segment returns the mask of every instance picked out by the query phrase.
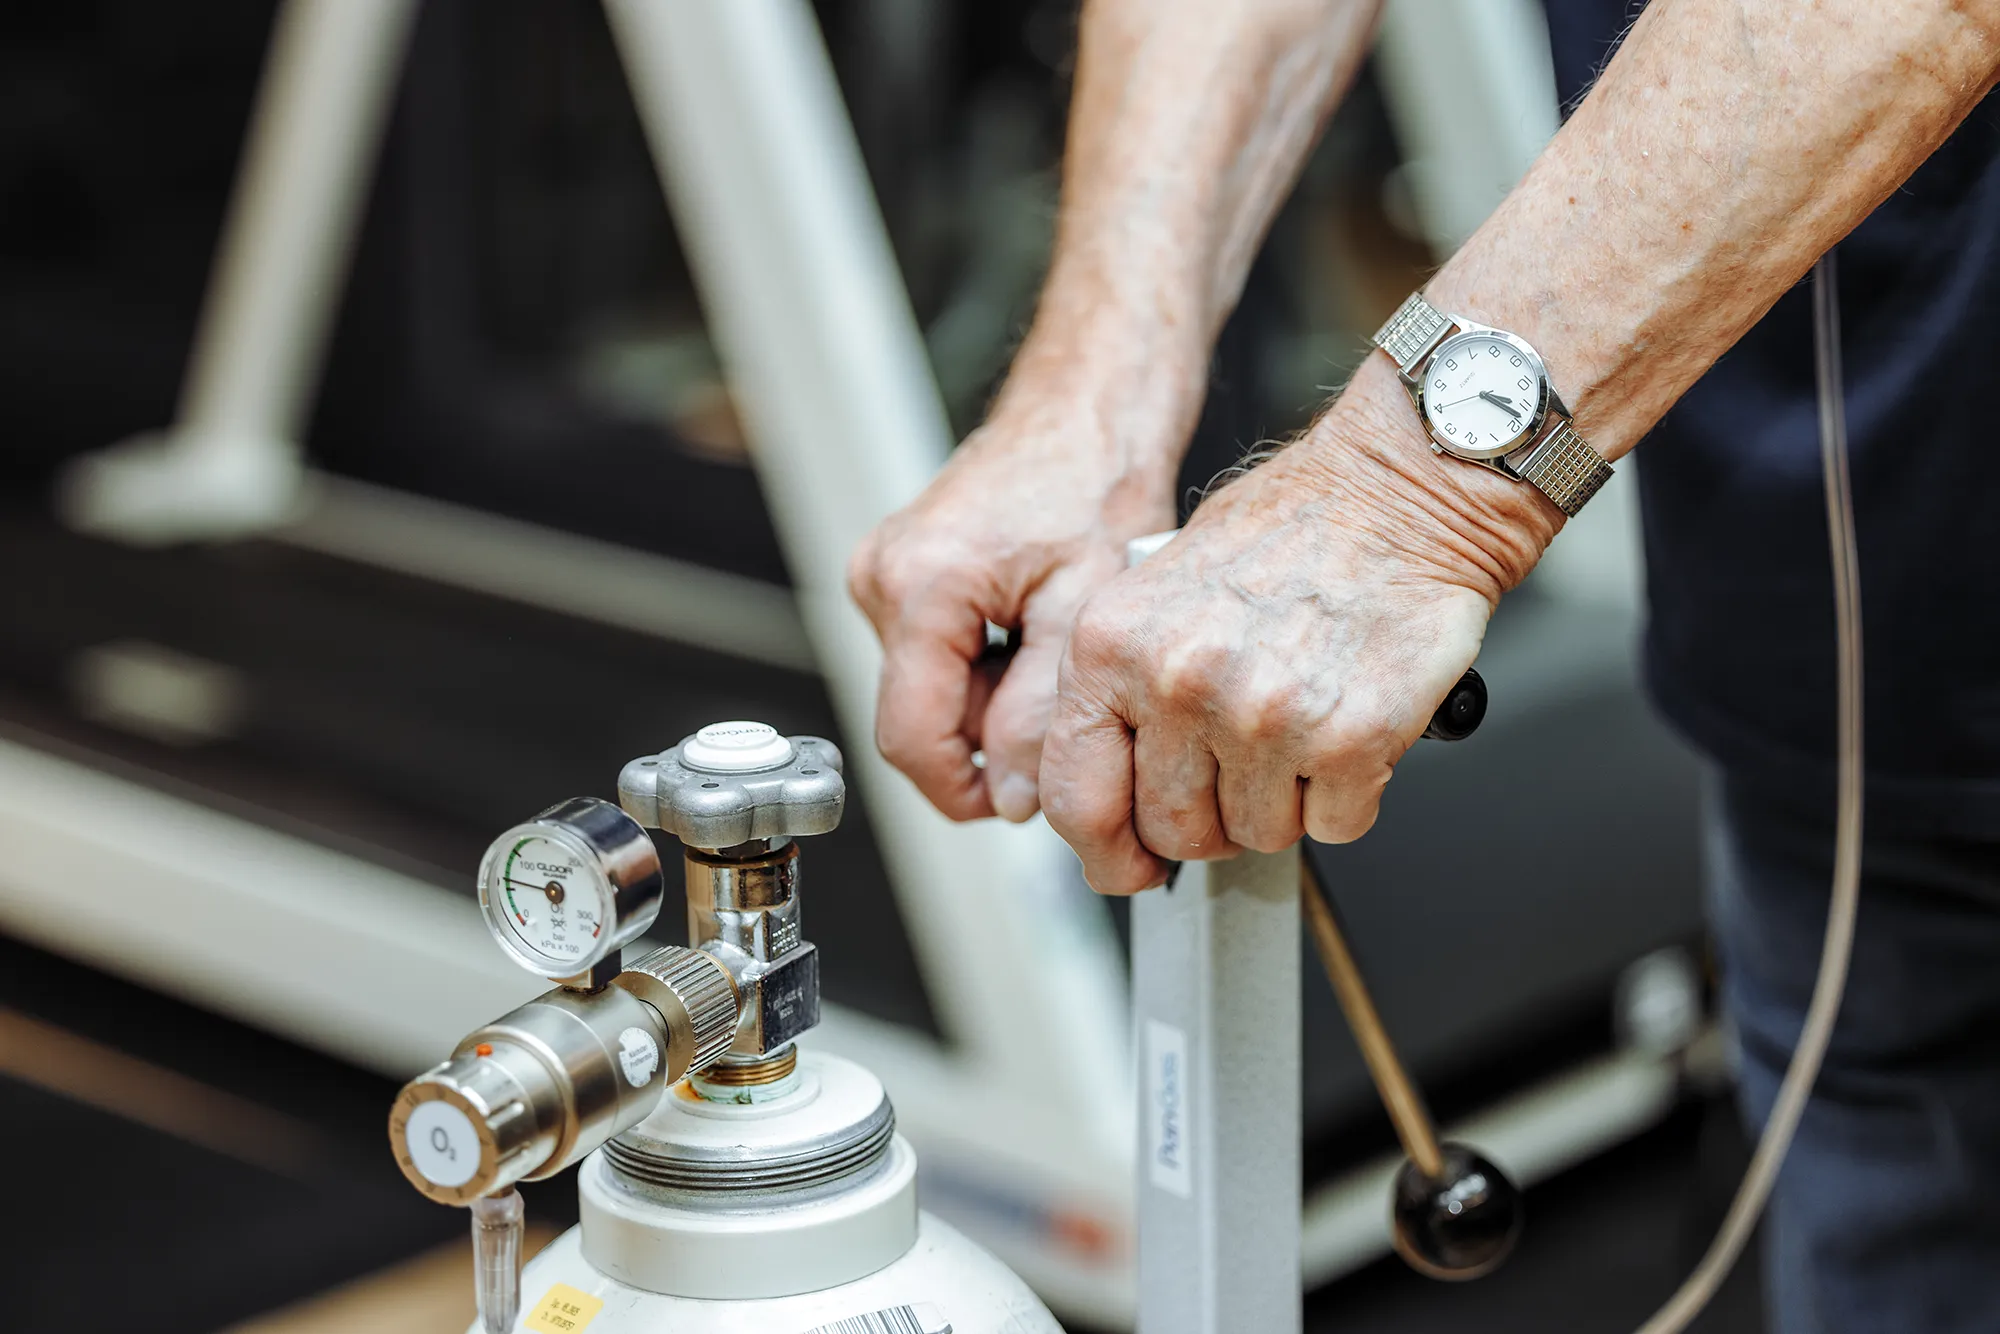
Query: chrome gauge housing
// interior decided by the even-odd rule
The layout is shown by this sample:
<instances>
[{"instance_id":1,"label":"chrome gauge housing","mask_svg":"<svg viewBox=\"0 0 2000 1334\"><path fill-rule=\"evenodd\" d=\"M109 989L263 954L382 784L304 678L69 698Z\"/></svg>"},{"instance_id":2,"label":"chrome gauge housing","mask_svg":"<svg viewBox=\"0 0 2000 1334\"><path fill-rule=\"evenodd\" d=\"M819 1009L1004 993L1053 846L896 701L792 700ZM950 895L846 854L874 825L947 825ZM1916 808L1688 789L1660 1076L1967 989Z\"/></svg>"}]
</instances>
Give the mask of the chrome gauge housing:
<instances>
[{"instance_id":1,"label":"chrome gauge housing","mask_svg":"<svg viewBox=\"0 0 2000 1334\"><path fill-rule=\"evenodd\" d=\"M562 803L507 831L488 848L478 877L480 906L490 931L507 955L535 974L554 980L582 975L637 938L655 921L663 901L664 877L658 854L647 831L615 804L593 798L577 798Z\"/></svg>"}]
</instances>

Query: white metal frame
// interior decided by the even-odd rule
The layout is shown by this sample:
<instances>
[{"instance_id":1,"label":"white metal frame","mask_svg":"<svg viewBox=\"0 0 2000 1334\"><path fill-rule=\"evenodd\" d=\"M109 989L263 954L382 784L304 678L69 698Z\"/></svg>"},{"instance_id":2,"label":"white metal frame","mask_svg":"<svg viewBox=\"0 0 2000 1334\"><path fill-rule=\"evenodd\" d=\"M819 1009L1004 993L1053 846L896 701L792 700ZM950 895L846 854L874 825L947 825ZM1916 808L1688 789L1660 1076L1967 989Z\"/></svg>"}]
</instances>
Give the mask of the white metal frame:
<instances>
[{"instance_id":1,"label":"white metal frame","mask_svg":"<svg viewBox=\"0 0 2000 1334\"><path fill-rule=\"evenodd\" d=\"M259 532L296 514L305 499L300 440L381 138L417 9L416 0L290 0L279 9L238 178L188 366L176 423L164 436L138 438L79 463L64 480L62 503L69 521L79 529L135 542L162 543L190 537L223 538Z\"/></svg>"},{"instance_id":2,"label":"white metal frame","mask_svg":"<svg viewBox=\"0 0 2000 1334\"><path fill-rule=\"evenodd\" d=\"M80 529L138 542L231 538L256 531L315 549L789 667L821 665L847 736L871 736L879 648L840 585L847 551L876 521L912 497L947 456L949 432L826 54L806 0L606 0L614 33L721 355L754 443L760 478L796 582L794 591L308 472L298 442L416 0L287 0L281 11L176 426L85 461L66 479L66 511ZM1133 1087L1124 977L1107 924L1047 828L949 824L864 745L850 756L949 1046L832 1006L816 1039L881 1074L926 1165L932 1205L965 1226L1074 1317L1112 1326L1133 1319ZM489 945L472 900L412 876L25 741L0 741L0 837L19 853L0 864L0 927L388 1073L407 1075L537 987ZM1387 1246L1376 1165L1314 1196L1303 1213L1249 1207L1243 1184L1297 1188L1296 1037L1260 1104L1236 1099L1249 1057L1279 1054L1296 1026L1297 925L1289 888L1282 923L1267 893L1255 924L1173 918L1161 902L1136 907L1141 942L1179 933L1206 960L1200 994L1175 993L1165 951L1142 948L1136 972L1145 1012L1180 1015L1211 1099L1200 1113L1209 1228L1192 1252L1208 1256L1210 1328L1227 1328L1215 1219L1275 1221L1276 1266L1255 1287L1296 1290L1298 1245L1308 1281L1326 1279ZM1613 1140L1649 1122L1666 1106L1660 1067L1633 1058L1499 1108L1478 1138L1526 1181L1564 1161L1552 1144ZM1250 863L1187 873L1179 902L1223 903L1258 877ZM1263 1151L1240 1182L1219 1157L1260 1117L1292 1148ZM1285 976L1294 984L1289 1013L1269 993ZM61 921L46 911L52 884L64 886ZM1276 970L1246 991L1250 962Z\"/></svg>"},{"instance_id":3,"label":"white metal frame","mask_svg":"<svg viewBox=\"0 0 2000 1334\"><path fill-rule=\"evenodd\" d=\"M1297 1334L1301 1327L1301 1200L1302 1172L1299 848L1273 855L1249 853L1227 861L1185 864L1171 886L1140 894L1131 905L1135 1040L1139 1050L1138 1325L1143 1334Z\"/></svg>"}]
</instances>

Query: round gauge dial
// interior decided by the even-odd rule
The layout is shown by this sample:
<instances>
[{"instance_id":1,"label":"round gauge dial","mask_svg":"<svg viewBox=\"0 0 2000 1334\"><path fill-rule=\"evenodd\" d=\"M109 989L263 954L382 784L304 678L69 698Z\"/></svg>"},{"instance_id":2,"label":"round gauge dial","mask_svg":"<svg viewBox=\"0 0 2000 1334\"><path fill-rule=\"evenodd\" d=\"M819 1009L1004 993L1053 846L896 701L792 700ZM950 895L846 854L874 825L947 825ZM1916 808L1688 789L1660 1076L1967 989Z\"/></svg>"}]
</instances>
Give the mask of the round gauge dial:
<instances>
[{"instance_id":1,"label":"round gauge dial","mask_svg":"<svg viewBox=\"0 0 2000 1334\"><path fill-rule=\"evenodd\" d=\"M580 798L551 809L535 820L507 832L488 849L480 870L480 899L490 929L505 950L528 969L549 978L567 978L587 971L650 926L660 908L663 880L657 854L645 831L613 804Z\"/></svg>"},{"instance_id":2,"label":"round gauge dial","mask_svg":"<svg viewBox=\"0 0 2000 1334\"><path fill-rule=\"evenodd\" d=\"M1539 418L1543 399L1543 370L1534 352L1498 335L1470 331L1447 340L1434 355L1425 370L1422 405L1435 438L1450 450L1479 458L1495 458L1519 445Z\"/></svg>"},{"instance_id":3,"label":"round gauge dial","mask_svg":"<svg viewBox=\"0 0 2000 1334\"><path fill-rule=\"evenodd\" d=\"M498 864L498 883L493 890L505 908L503 923L516 940L539 957L570 972L582 971L604 932L612 891L602 874L578 853L544 834L515 838Z\"/></svg>"}]
</instances>

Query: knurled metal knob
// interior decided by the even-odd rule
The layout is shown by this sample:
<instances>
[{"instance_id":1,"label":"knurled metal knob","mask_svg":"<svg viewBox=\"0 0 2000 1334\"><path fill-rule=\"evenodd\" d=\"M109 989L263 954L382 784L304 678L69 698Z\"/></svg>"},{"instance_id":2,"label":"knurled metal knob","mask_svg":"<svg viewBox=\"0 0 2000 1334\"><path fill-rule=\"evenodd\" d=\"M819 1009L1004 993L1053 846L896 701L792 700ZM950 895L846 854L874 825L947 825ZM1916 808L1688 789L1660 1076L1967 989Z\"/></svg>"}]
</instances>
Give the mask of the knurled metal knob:
<instances>
[{"instance_id":1,"label":"knurled metal knob","mask_svg":"<svg viewBox=\"0 0 2000 1334\"><path fill-rule=\"evenodd\" d=\"M615 985L653 1006L664 1020L668 1035L665 1077L669 1086L690 1073L706 1069L731 1048L739 1022L739 991L726 966L709 954L679 946L665 946L636 961L615 979Z\"/></svg>"},{"instance_id":2,"label":"knurled metal knob","mask_svg":"<svg viewBox=\"0 0 2000 1334\"><path fill-rule=\"evenodd\" d=\"M411 1183L435 1202L461 1206L525 1178L548 1161L560 1141L558 1100L539 1066L525 1053L513 1047L490 1047L479 1053L464 1052L404 1087L391 1111L390 1137L396 1160Z\"/></svg>"},{"instance_id":3,"label":"knurled metal knob","mask_svg":"<svg viewBox=\"0 0 2000 1334\"><path fill-rule=\"evenodd\" d=\"M634 760L625 766L618 783L620 804L640 824L665 831L693 848L724 849L759 840L811 835L832 831L842 816L845 792L840 751L831 742L812 736L785 737L761 722L726 722L705 727L666 752Z\"/></svg>"},{"instance_id":4,"label":"knurled metal knob","mask_svg":"<svg viewBox=\"0 0 2000 1334\"><path fill-rule=\"evenodd\" d=\"M517 1183L551 1176L647 1116L692 1053L718 1023L709 1017L698 1036L685 1006L670 990L649 998L609 985L589 994L558 988L528 1002L464 1039L451 1059L404 1086L390 1114L390 1138L397 1161L412 1184L434 1201L462 1206ZM683 981L680 988L692 996L705 997L703 986ZM730 989L726 972L711 964L708 974ZM700 998L694 1008L705 1017L716 1005Z\"/></svg>"}]
</instances>

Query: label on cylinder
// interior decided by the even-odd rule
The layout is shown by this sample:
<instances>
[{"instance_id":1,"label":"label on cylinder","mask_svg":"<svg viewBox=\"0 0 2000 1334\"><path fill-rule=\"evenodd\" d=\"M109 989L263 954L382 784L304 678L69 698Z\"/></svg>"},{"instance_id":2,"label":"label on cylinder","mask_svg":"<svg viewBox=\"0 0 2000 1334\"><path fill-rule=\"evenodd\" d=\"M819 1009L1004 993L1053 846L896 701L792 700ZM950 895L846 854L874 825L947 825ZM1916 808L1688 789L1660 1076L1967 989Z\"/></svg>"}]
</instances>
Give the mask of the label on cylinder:
<instances>
[{"instance_id":1,"label":"label on cylinder","mask_svg":"<svg viewBox=\"0 0 2000 1334\"><path fill-rule=\"evenodd\" d=\"M619 1035L619 1063L628 1084L635 1088L643 1088L650 1082L660 1063L658 1047L651 1035L641 1028L634 1026L625 1028Z\"/></svg>"},{"instance_id":2,"label":"label on cylinder","mask_svg":"<svg viewBox=\"0 0 2000 1334\"><path fill-rule=\"evenodd\" d=\"M927 1304L905 1305L839 1320L801 1332L801 1334L953 1334L952 1325L942 1317L935 1305Z\"/></svg>"},{"instance_id":3,"label":"label on cylinder","mask_svg":"<svg viewBox=\"0 0 2000 1334\"><path fill-rule=\"evenodd\" d=\"M1192 1190L1191 1142L1189 1121L1191 1115L1185 1032L1174 1026L1150 1018L1145 1025L1145 1148L1151 1185L1182 1198L1190 1198Z\"/></svg>"},{"instance_id":4,"label":"label on cylinder","mask_svg":"<svg viewBox=\"0 0 2000 1334\"><path fill-rule=\"evenodd\" d=\"M580 1334L603 1308L604 1301L564 1284L555 1284L528 1315L520 1328L530 1331L548 1331L552 1334Z\"/></svg>"}]
</instances>

